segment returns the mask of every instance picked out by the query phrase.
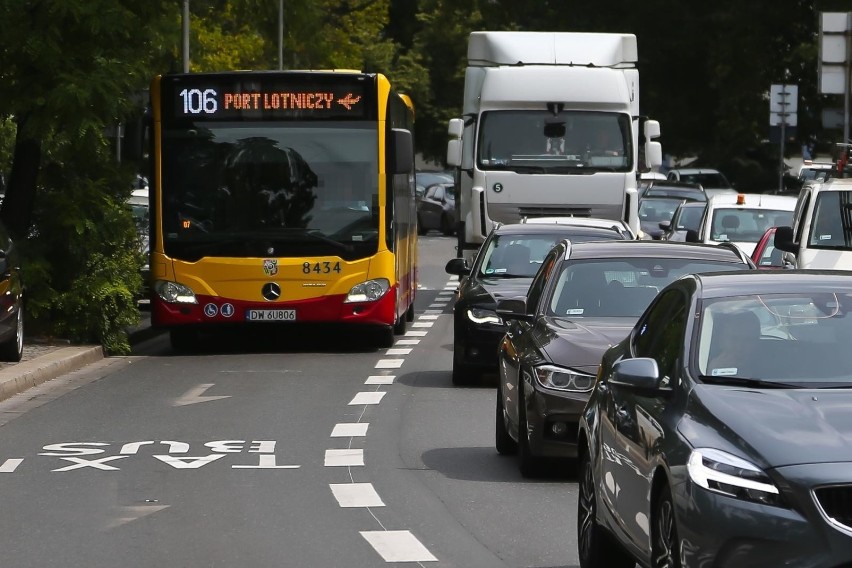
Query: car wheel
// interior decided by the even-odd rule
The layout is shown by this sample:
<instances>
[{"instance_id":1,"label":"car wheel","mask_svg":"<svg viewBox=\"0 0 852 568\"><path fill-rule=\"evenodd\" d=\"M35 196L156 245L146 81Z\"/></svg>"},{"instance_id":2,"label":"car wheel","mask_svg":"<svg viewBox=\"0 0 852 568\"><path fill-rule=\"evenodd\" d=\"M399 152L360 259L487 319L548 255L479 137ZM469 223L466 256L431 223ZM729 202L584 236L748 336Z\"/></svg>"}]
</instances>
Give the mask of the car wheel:
<instances>
[{"instance_id":1,"label":"car wheel","mask_svg":"<svg viewBox=\"0 0 852 568\"><path fill-rule=\"evenodd\" d=\"M652 540L652 567L657 568L680 568L681 564L678 549L678 535L671 492L668 486L664 486L661 490L655 504Z\"/></svg>"},{"instance_id":2,"label":"car wheel","mask_svg":"<svg viewBox=\"0 0 852 568\"><path fill-rule=\"evenodd\" d=\"M617 543L612 542L612 538L597 524L596 511L597 504L592 462L588 451L584 451L580 457L578 488L577 527L577 543L580 568L633 568L636 563Z\"/></svg>"},{"instance_id":3,"label":"car wheel","mask_svg":"<svg viewBox=\"0 0 852 568\"><path fill-rule=\"evenodd\" d=\"M466 386L477 382L480 378L481 373L478 369L464 364L457 360L457 358L454 354L453 360L452 375L452 383L456 386Z\"/></svg>"},{"instance_id":4,"label":"car wheel","mask_svg":"<svg viewBox=\"0 0 852 568\"><path fill-rule=\"evenodd\" d=\"M409 322L413 322L415 318L415 314L414 303L412 302L406 312L405 317L406 321Z\"/></svg>"},{"instance_id":5,"label":"car wheel","mask_svg":"<svg viewBox=\"0 0 852 568\"><path fill-rule=\"evenodd\" d=\"M18 362L22 359L24 338L24 312L23 305L20 305L17 311L15 325L15 331L14 336L4 343L0 345L0 360L7 362Z\"/></svg>"},{"instance_id":6,"label":"car wheel","mask_svg":"<svg viewBox=\"0 0 852 568\"><path fill-rule=\"evenodd\" d=\"M173 350L180 352L190 352L196 350L198 343L198 335L196 330L184 328L176 328L169 331L170 343Z\"/></svg>"},{"instance_id":7,"label":"car wheel","mask_svg":"<svg viewBox=\"0 0 852 568\"><path fill-rule=\"evenodd\" d=\"M518 390L518 449L519 465L520 471L523 477L537 477L541 472L541 459L533 455L529 443L529 426L527 418L523 383L519 381Z\"/></svg>"},{"instance_id":8,"label":"car wheel","mask_svg":"<svg viewBox=\"0 0 852 568\"><path fill-rule=\"evenodd\" d=\"M504 415L504 408L502 391L499 385L497 389L496 405L495 428L495 445L498 453L502 455L512 455L517 453L518 445L511 437L506 427Z\"/></svg>"}]
</instances>

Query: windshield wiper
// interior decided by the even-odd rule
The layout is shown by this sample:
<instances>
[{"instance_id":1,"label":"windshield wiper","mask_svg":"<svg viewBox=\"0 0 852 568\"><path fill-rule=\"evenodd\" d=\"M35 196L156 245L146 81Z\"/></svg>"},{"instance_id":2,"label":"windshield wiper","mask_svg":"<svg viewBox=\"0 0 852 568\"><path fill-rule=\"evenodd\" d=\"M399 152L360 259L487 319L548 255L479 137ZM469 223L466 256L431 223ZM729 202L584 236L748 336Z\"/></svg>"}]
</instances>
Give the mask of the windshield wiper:
<instances>
[{"instance_id":1,"label":"windshield wiper","mask_svg":"<svg viewBox=\"0 0 852 568\"><path fill-rule=\"evenodd\" d=\"M280 233L284 235L292 236L305 236L310 238L333 246L339 249L350 253L353 249L352 245L338 241L327 236L315 229L287 228L279 228L269 232L276 236Z\"/></svg>"},{"instance_id":2,"label":"windshield wiper","mask_svg":"<svg viewBox=\"0 0 852 568\"><path fill-rule=\"evenodd\" d=\"M743 377L728 375L718 376L699 375L702 382L713 384L737 386L747 386L755 388L765 388L770 389L775 388L779 389L792 388L801 388L800 385L793 384L775 381L766 380L747 377Z\"/></svg>"}]
</instances>

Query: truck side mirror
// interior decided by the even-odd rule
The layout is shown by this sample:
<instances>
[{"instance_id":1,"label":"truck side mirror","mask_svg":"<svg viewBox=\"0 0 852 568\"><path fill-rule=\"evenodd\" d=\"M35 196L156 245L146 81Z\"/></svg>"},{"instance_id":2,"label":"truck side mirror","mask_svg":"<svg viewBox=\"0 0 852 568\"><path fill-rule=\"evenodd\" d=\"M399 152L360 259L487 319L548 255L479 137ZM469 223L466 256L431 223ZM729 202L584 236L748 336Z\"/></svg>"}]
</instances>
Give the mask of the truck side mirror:
<instances>
[{"instance_id":1,"label":"truck side mirror","mask_svg":"<svg viewBox=\"0 0 852 568\"><path fill-rule=\"evenodd\" d=\"M446 161L449 167L458 167L461 165L462 155L462 147L460 139L452 139L448 141Z\"/></svg>"},{"instance_id":2,"label":"truck side mirror","mask_svg":"<svg viewBox=\"0 0 852 568\"><path fill-rule=\"evenodd\" d=\"M645 147L645 165L646 171L650 171L650 169L658 167L662 165L662 148L661 143L652 141L650 142L646 142Z\"/></svg>"},{"instance_id":3,"label":"truck side mirror","mask_svg":"<svg viewBox=\"0 0 852 568\"><path fill-rule=\"evenodd\" d=\"M794 237L793 228L789 226L780 226L776 228L773 240L774 247L785 252L796 253L798 252L798 245L794 241Z\"/></svg>"},{"instance_id":4,"label":"truck side mirror","mask_svg":"<svg viewBox=\"0 0 852 568\"><path fill-rule=\"evenodd\" d=\"M449 121L448 126L448 133L449 137L457 139L462 137L464 126L464 121L459 118L454 118Z\"/></svg>"}]
</instances>

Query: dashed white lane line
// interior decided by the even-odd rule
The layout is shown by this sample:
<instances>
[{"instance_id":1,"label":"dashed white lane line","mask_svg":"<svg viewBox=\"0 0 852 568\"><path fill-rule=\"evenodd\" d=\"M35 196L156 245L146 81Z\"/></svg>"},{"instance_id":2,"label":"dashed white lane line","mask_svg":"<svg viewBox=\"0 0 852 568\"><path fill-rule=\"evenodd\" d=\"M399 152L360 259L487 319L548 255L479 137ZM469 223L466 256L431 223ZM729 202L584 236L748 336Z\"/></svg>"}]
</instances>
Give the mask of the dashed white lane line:
<instances>
[{"instance_id":1,"label":"dashed white lane line","mask_svg":"<svg viewBox=\"0 0 852 568\"><path fill-rule=\"evenodd\" d=\"M426 317L426 315L433 315L435 314L440 315L444 313L443 310L435 309L426 309L424 312L424 316L420 316L422 317Z\"/></svg>"},{"instance_id":2,"label":"dashed white lane line","mask_svg":"<svg viewBox=\"0 0 852 568\"><path fill-rule=\"evenodd\" d=\"M330 487L339 505L344 508L363 507L383 507L385 505L371 483L348 483L346 484L330 484Z\"/></svg>"},{"instance_id":3,"label":"dashed white lane line","mask_svg":"<svg viewBox=\"0 0 852 568\"><path fill-rule=\"evenodd\" d=\"M325 456L324 465L328 467L345 467L364 466L364 456L363 449L326 449Z\"/></svg>"},{"instance_id":4,"label":"dashed white lane line","mask_svg":"<svg viewBox=\"0 0 852 568\"><path fill-rule=\"evenodd\" d=\"M361 437L366 436L369 425L369 423L337 423L333 429L330 437Z\"/></svg>"},{"instance_id":5,"label":"dashed white lane line","mask_svg":"<svg viewBox=\"0 0 852 568\"><path fill-rule=\"evenodd\" d=\"M401 367L404 362L404 359L381 359L376 363L375 368L380 369L396 369Z\"/></svg>"},{"instance_id":6,"label":"dashed white lane line","mask_svg":"<svg viewBox=\"0 0 852 568\"><path fill-rule=\"evenodd\" d=\"M386 353L388 355L406 355L411 354L412 348L389 348Z\"/></svg>"},{"instance_id":7,"label":"dashed white lane line","mask_svg":"<svg viewBox=\"0 0 852 568\"><path fill-rule=\"evenodd\" d=\"M367 541L386 562L431 562L439 560L409 531L362 531L361 534Z\"/></svg>"},{"instance_id":8,"label":"dashed white lane line","mask_svg":"<svg viewBox=\"0 0 852 568\"><path fill-rule=\"evenodd\" d=\"M419 317L419 320L436 320L439 318L439 314L424 314Z\"/></svg>"},{"instance_id":9,"label":"dashed white lane line","mask_svg":"<svg viewBox=\"0 0 852 568\"><path fill-rule=\"evenodd\" d=\"M429 328L433 326L434 322L429 321L425 321L423 322L417 321L412 324L412 327L417 328Z\"/></svg>"},{"instance_id":10,"label":"dashed white lane line","mask_svg":"<svg viewBox=\"0 0 852 568\"><path fill-rule=\"evenodd\" d=\"M438 296L450 296L454 295L454 292L445 290L438 293Z\"/></svg>"},{"instance_id":11,"label":"dashed white lane line","mask_svg":"<svg viewBox=\"0 0 852 568\"><path fill-rule=\"evenodd\" d=\"M410 330L405 333L405 337L423 337L427 335L427 331L417 330Z\"/></svg>"},{"instance_id":12,"label":"dashed white lane line","mask_svg":"<svg viewBox=\"0 0 852 568\"><path fill-rule=\"evenodd\" d=\"M400 339L396 341L397 346L398 345L417 345L420 343L420 339Z\"/></svg>"},{"instance_id":13,"label":"dashed white lane line","mask_svg":"<svg viewBox=\"0 0 852 568\"><path fill-rule=\"evenodd\" d=\"M368 377L364 384L373 385L388 385L393 383L396 377L392 375L373 375Z\"/></svg>"},{"instance_id":14,"label":"dashed white lane line","mask_svg":"<svg viewBox=\"0 0 852 568\"><path fill-rule=\"evenodd\" d=\"M375 392L358 392L355 396L349 403L350 406L365 405L375 405L380 403L386 392L377 391Z\"/></svg>"},{"instance_id":15,"label":"dashed white lane line","mask_svg":"<svg viewBox=\"0 0 852 568\"><path fill-rule=\"evenodd\" d=\"M16 459L8 459L4 461L2 465L0 465L0 473L10 473L14 472L19 465L23 462L23 459L14 458Z\"/></svg>"}]
</instances>

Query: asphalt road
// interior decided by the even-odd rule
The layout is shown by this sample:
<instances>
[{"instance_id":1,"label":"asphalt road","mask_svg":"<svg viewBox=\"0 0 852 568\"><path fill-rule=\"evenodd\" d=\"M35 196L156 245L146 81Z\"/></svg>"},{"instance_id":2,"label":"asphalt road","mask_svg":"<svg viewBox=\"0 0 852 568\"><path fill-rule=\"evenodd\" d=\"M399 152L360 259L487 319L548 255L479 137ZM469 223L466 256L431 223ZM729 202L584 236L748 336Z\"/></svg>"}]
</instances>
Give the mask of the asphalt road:
<instances>
[{"instance_id":1,"label":"asphalt road","mask_svg":"<svg viewBox=\"0 0 852 568\"><path fill-rule=\"evenodd\" d=\"M576 566L576 482L563 468L540 480L523 480L513 458L498 456L493 445L495 391L493 387L454 388L451 381L453 283L442 267L454 253L454 238L431 236L421 238L419 256L421 267L416 320L392 349L378 349L348 333L272 333L261 327L257 333L219 338L196 355L173 354L164 335L139 344L131 357L108 359L40 386L29 399L0 402L0 472L5 506L0 509L1 566L174 567L283 567L316 568L393 566L567 568Z\"/></svg>"}]
</instances>

